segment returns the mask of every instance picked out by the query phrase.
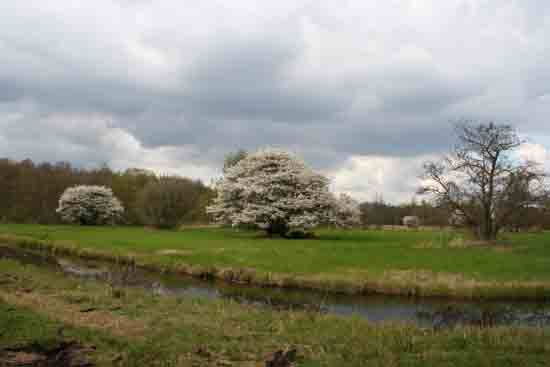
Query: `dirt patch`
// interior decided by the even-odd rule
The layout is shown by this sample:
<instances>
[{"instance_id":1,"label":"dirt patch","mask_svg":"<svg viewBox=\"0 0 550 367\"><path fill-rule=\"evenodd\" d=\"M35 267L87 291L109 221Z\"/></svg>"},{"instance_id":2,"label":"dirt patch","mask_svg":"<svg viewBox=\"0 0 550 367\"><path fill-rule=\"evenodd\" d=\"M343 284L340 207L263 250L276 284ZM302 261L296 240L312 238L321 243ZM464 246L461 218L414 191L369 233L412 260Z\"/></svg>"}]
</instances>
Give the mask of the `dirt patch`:
<instances>
[{"instance_id":1,"label":"dirt patch","mask_svg":"<svg viewBox=\"0 0 550 367\"><path fill-rule=\"evenodd\" d=\"M291 348L284 350L279 350L271 354L267 359L265 363L265 367L288 367L292 366L296 359L297 353L296 349Z\"/></svg>"},{"instance_id":2,"label":"dirt patch","mask_svg":"<svg viewBox=\"0 0 550 367\"><path fill-rule=\"evenodd\" d=\"M500 244L497 242L481 241L458 239L454 239L448 243L448 246L452 248L478 248L490 250L498 252L506 252L521 251L526 249L526 246L515 246L511 244Z\"/></svg>"},{"instance_id":3,"label":"dirt patch","mask_svg":"<svg viewBox=\"0 0 550 367\"><path fill-rule=\"evenodd\" d=\"M188 250L167 249L163 250L160 250L156 252L156 254L161 255L170 255L185 256L189 256L193 254L193 251L189 250Z\"/></svg>"},{"instance_id":4,"label":"dirt patch","mask_svg":"<svg viewBox=\"0 0 550 367\"><path fill-rule=\"evenodd\" d=\"M93 365L89 359L89 354L95 351L95 346L89 345L83 345L75 341L56 340L45 345L34 343L6 348L0 352L0 365L5 366L54 367L84 367Z\"/></svg>"},{"instance_id":5,"label":"dirt patch","mask_svg":"<svg viewBox=\"0 0 550 367\"><path fill-rule=\"evenodd\" d=\"M421 241L416 243L412 246L412 247L416 249L438 248L440 248L444 247L440 244L442 243L434 243L434 241Z\"/></svg>"},{"instance_id":6,"label":"dirt patch","mask_svg":"<svg viewBox=\"0 0 550 367\"><path fill-rule=\"evenodd\" d=\"M434 272L427 270L390 270L385 272L384 273L384 279L392 281L396 281L404 283L410 282L421 283L441 282L447 284L463 283L471 280L465 278L462 274L452 273Z\"/></svg>"},{"instance_id":7,"label":"dirt patch","mask_svg":"<svg viewBox=\"0 0 550 367\"><path fill-rule=\"evenodd\" d=\"M488 243L484 241L465 240L461 238L457 238L452 240L448 242L448 247L455 248L460 248L479 247L487 247Z\"/></svg>"}]
</instances>

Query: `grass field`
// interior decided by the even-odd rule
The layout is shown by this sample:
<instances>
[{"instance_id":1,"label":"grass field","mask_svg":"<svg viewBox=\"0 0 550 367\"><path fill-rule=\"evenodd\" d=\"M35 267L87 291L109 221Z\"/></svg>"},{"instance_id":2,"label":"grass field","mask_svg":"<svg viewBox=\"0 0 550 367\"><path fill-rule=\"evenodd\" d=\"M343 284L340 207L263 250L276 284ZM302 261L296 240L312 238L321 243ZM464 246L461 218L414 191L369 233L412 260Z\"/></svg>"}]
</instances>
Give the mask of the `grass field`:
<instances>
[{"instance_id":1,"label":"grass field","mask_svg":"<svg viewBox=\"0 0 550 367\"><path fill-rule=\"evenodd\" d=\"M499 327L492 328L461 327L456 329L439 331L398 324L375 326L360 318L342 318L304 311L278 311L268 307L246 305L227 300L214 301L197 298L181 298L163 297L138 289L126 289L115 292L109 286L94 282L85 282L40 268L21 265L13 261L0 259L0 365L13 359L29 357L24 354L15 355L6 351L27 348L35 352L51 350L51 346L60 344L60 340L74 340L84 347L76 353L99 366L263 366L278 349L297 350L295 365L301 367L330 366L544 366L550 359L550 335L543 330Z\"/></svg>"},{"instance_id":2,"label":"grass field","mask_svg":"<svg viewBox=\"0 0 550 367\"><path fill-rule=\"evenodd\" d=\"M473 298L477 297L548 298L550 294L550 234L507 234L494 246L468 246L462 233L431 231L352 231L320 230L318 240L292 240L262 237L260 233L221 229L185 229L181 231L157 231L134 227L102 227L15 225L0 225L0 241L16 243L37 241L41 246L69 251L85 256L98 255L109 258L131 257L139 264L156 268L200 275L211 275L233 280L269 285L309 287L348 292L357 292L373 290L386 293L402 293L418 295L442 295ZM34 241L21 241L23 236Z\"/></svg>"}]
</instances>

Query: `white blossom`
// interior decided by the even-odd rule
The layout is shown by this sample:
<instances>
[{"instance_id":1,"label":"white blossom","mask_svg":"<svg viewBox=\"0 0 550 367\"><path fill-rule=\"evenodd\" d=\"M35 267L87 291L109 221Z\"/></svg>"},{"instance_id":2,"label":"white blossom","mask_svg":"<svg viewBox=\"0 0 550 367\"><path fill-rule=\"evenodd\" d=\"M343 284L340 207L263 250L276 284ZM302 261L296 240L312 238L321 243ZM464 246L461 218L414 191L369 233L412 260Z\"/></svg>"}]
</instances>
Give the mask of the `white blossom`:
<instances>
[{"instance_id":1,"label":"white blossom","mask_svg":"<svg viewBox=\"0 0 550 367\"><path fill-rule=\"evenodd\" d=\"M304 162L293 155L279 149L267 148L248 155L233 166L227 169L223 178L217 185L217 196L212 205L207 208L208 213L212 215L216 222L227 223L235 226L242 225L254 225L273 233L283 234L291 230L307 230L325 223L339 224L343 221L334 218L336 200L328 190L329 181L326 177L315 172L306 166Z\"/></svg>"},{"instance_id":2,"label":"white blossom","mask_svg":"<svg viewBox=\"0 0 550 367\"><path fill-rule=\"evenodd\" d=\"M339 197L334 199L334 203L333 210L331 218L331 222L335 225L339 227L350 228L359 226L361 223L361 212L360 208L359 203L350 196L346 194L342 193Z\"/></svg>"},{"instance_id":3,"label":"white blossom","mask_svg":"<svg viewBox=\"0 0 550 367\"><path fill-rule=\"evenodd\" d=\"M113 224L119 219L124 211L122 204L114 195L110 188L103 186L90 186L83 185L67 188L61 196L59 200L59 206L56 211L65 222L90 225Z\"/></svg>"}]
</instances>

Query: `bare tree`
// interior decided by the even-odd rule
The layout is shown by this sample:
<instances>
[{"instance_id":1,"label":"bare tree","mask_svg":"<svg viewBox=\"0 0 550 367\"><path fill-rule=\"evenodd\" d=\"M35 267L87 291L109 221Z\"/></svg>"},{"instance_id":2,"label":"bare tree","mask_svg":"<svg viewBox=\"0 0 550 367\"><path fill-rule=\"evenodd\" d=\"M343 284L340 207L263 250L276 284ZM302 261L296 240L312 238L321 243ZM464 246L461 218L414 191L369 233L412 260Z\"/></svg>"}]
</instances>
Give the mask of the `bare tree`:
<instances>
[{"instance_id":1,"label":"bare tree","mask_svg":"<svg viewBox=\"0 0 550 367\"><path fill-rule=\"evenodd\" d=\"M475 123L470 120L455 124L457 143L451 153L436 161L429 161L424 164L423 184L419 192L425 194L431 194L440 205L444 205L455 215L460 216L464 224L476 229L479 237L484 240L495 240L498 232L515 212L529 206L538 205L544 196L545 190L544 174L535 162L521 160L515 153L524 142L513 127L506 125Z\"/></svg>"}]
</instances>

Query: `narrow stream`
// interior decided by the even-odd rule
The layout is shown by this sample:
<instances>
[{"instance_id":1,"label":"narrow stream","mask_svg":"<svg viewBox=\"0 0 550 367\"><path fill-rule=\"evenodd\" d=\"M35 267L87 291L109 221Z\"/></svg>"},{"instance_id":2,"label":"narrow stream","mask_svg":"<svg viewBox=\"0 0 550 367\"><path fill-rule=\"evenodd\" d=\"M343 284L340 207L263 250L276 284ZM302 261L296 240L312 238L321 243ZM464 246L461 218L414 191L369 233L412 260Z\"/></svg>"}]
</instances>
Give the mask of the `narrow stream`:
<instances>
[{"instance_id":1,"label":"narrow stream","mask_svg":"<svg viewBox=\"0 0 550 367\"><path fill-rule=\"evenodd\" d=\"M476 302L457 301L446 299L424 298L413 298L397 296L369 295L346 295L307 290L269 288L230 284L222 281L206 281L187 276L156 273L133 267L118 265L113 263L93 261L66 257L55 257L45 253L41 253L0 245L0 258L9 258L24 264L36 265L60 272L79 279L104 282L116 287L139 287L160 295L171 295L179 297L200 297L210 299L232 299L242 303L285 309L304 309L343 316L357 315L375 323L384 322L408 322L424 327L444 328L467 324L483 326L504 325L538 327L550 328L550 302L498 302L494 301Z\"/></svg>"}]
</instances>

